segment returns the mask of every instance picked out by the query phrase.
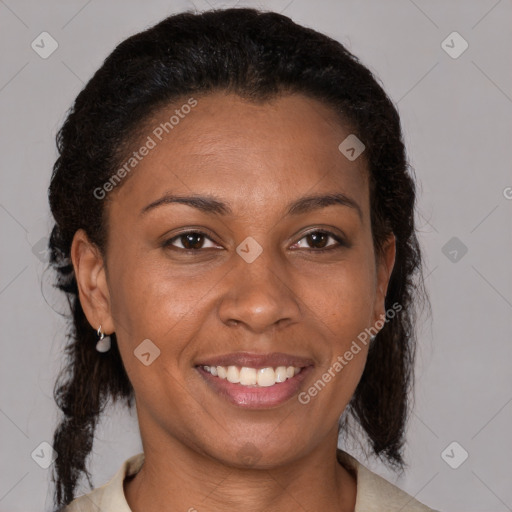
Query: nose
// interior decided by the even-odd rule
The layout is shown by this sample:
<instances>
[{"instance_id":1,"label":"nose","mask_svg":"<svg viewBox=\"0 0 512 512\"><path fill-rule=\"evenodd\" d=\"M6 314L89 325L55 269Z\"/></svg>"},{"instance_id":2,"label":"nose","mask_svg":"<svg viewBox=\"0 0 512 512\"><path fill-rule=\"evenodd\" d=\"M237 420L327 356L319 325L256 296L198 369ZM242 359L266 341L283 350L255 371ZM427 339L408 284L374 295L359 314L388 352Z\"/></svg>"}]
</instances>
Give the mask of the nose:
<instances>
[{"instance_id":1,"label":"nose","mask_svg":"<svg viewBox=\"0 0 512 512\"><path fill-rule=\"evenodd\" d=\"M277 327L283 327L298 322L301 316L301 302L293 287L293 283L289 273L283 267L283 263L269 251L264 250L261 255L249 264L241 258L236 262L230 276L226 292L219 305L219 316L223 323L229 326L243 324L245 328L255 333L262 333Z\"/></svg>"}]
</instances>

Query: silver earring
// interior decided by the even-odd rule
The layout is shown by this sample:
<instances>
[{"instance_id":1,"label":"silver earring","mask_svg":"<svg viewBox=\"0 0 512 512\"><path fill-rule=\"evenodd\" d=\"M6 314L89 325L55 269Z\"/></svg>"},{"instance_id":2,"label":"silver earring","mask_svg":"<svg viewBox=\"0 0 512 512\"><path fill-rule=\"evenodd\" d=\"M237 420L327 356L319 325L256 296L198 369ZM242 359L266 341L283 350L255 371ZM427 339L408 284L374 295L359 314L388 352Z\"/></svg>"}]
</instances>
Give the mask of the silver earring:
<instances>
[{"instance_id":1,"label":"silver earring","mask_svg":"<svg viewBox=\"0 0 512 512\"><path fill-rule=\"evenodd\" d=\"M370 338L370 343L373 343L376 338L376 335L371 335Z\"/></svg>"},{"instance_id":2,"label":"silver earring","mask_svg":"<svg viewBox=\"0 0 512 512\"><path fill-rule=\"evenodd\" d=\"M111 340L110 336L105 336L105 335L101 330L101 325L100 325L97 331L97 335L99 336L99 339L96 345L96 350L99 352L103 353L108 351L111 347Z\"/></svg>"}]
</instances>

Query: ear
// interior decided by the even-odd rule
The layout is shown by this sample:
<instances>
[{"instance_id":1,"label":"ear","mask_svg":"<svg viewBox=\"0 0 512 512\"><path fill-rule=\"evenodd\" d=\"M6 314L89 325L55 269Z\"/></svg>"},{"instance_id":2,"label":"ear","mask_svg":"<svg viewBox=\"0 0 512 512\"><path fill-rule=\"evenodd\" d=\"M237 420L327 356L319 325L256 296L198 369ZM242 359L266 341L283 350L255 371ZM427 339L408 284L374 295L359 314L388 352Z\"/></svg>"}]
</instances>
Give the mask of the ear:
<instances>
[{"instance_id":1,"label":"ear","mask_svg":"<svg viewBox=\"0 0 512 512\"><path fill-rule=\"evenodd\" d=\"M382 253L377 255L377 287L374 308L374 313L373 326L380 319L385 318L385 300L390 277L394 266L396 253L396 237L391 233L383 244Z\"/></svg>"},{"instance_id":2,"label":"ear","mask_svg":"<svg viewBox=\"0 0 512 512\"><path fill-rule=\"evenodd\" d=\"M111 313L110 296L106 276L105 265L98 247L89 240L86 233L83 229L78 229L74 236L71 248L71 257L77 282L79 293L79 299L86 318L96 331L101 324L102 330L105 334L111 334L115 329L113 320Z\"/></svg>"}]
</instances>

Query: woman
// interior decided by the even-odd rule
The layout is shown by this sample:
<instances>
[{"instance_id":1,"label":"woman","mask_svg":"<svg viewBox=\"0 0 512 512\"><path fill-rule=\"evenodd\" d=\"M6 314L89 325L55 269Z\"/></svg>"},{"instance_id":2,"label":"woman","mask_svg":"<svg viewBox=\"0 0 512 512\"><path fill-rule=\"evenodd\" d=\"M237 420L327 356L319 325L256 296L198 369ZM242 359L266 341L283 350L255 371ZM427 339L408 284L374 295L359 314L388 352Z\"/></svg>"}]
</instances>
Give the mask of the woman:
<instances>
[{"instance_id":1,"label":"woman","mask_svg":"<svg viewBox=\"0 0 512 512\"><path fill-rule=\"evenodd\" d=\"M66 365L56 384L55 398L64 415L54 435L56 505L67 511L138 512L191 510L431 511L337 447L339 435L348 437L350 416L361 426L375 455L397 470L404 467L402 452L414 361L415 306L426 296L421 279L421 255L414 227L415 187L408 169L397 111L370 72L338 42L279 15L245 8L175 15L119 44L79 95L58 136L58 156L48 194L55 223L50 241L51 261L58 272L58 286L69 296L73 321ZM110 482L78 498L74 492L92 447L95 427L109 399L135 403L144 452L128 458Z\"/></svg>"}]
</instances>

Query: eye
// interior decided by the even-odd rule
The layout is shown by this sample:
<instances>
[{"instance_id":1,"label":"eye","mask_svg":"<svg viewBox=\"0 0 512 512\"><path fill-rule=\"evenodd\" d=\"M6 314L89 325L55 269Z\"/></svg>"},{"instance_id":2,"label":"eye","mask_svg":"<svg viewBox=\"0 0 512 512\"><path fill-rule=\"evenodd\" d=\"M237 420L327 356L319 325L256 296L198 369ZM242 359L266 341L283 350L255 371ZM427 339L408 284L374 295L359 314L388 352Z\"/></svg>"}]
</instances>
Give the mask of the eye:
<instances>
[{"instance_id":1,"label":"eye","mask_svg":"<svg viewBox=\"0 0 512 512\"><path fill-rule=\"evenodd\" d=\"M166 240L163 244L164 247L168 247L171 246L179 250L190 251L198 251L205 248L204 244L206 239L214 244L209 247L217 247L208 236L204 233L200 231L187 231L189 232L184 232L170 239ZM175 240L181 244L181 247L174 244Z\"/></svg>"},{"instance_id":2,"label":"eye","mask_svg":"<svg viewBox=\"0 0 512 512\"><path fill-rule=\"evenodd\" d=\"M308 233L294 245L300 244L304 239L308 245L313 246L313 252L321 252L330 250L334 250L346 245L343 239L339 236L329 231L323 230L315 230ZM334 245L333 243L328 245L329 238L335 241Z\"/></svg>"},{"instance_id":3,"label":"eye","mask_svg":"<svg viewBox=\"0 0 512 512\"><path fill-rule=\"evenodd\" d=\"M216 245L206 233L199 231L187 231L167 240L163 243L163 247L171 247L178 250L192 252L197 252L202 249L216 247ZM343 239L339 236L329 231L317 229L308 233L291 247L298 248L303 248L302 243L304 239L314 252L320 252L337 249L346 245ZM207 240L212 244L209 247L204 245ZM335 243L328 244L329 238Z\"/></svg>"}]
</instances>

